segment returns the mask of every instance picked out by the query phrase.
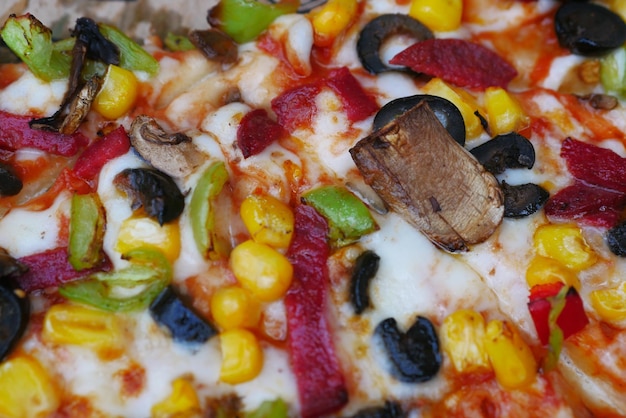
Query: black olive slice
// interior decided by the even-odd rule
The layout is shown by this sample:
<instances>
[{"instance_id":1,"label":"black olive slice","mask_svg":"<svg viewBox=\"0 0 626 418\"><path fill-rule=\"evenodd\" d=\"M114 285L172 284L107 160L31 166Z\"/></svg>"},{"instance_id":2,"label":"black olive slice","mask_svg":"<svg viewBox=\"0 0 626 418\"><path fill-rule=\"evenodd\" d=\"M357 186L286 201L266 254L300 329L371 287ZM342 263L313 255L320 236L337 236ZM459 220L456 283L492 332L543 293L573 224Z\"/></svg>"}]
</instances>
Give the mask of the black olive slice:
<instances>
[{"instance_id":1,"label":"black olive slice","mask_svg":"<svg viewBox=\"0 0 626 418\"><path fill-rule=\"evenodd\" d=\"M403 382L413 383L424 382L433 378L438 372L442 363L442 357L438 338L434 326L427 318L418 316L414 324L404 334L400 331L394 318L385 319L375 328L375 335L381 338L391 366L390 371L395 378Z\"/></svg>"},{"instance_id":2,"label":"black olive slice","mask_svg":"<svg viewBox=\"0 0 626 418\"><path fill-rule=\"evenodd\" d=\"M357 44L357 52L360 60L364 68L369 72L373 74L377 74L382 72L398 70L383 63L379 55L380 49L386 40L395 35L404 34L412 36L418 41L434 38L433 32L419 21L404 14L386 14L377 17L364 26L360 34Z\"/></svg>"},{"instance_id":3,"label":"black olive slice","mask_svg":"<svg viewBox=\"0 0 626 418\"><path fill-rule=\"evenodd\" d=\"M15 346L23 334L27 326L30 312L30 307L29 300L25 293L19 289L15 289L7 283L0 283L0 361L2 361L5 357Z\"/></svg>"},{"instance_id":4,"label":"black olive slice","mask_svg":"<svg viewBox=\"0 0 626 418\"><path fill-rule=\"evenodd\" d=\"M359 411L354 415L350 418L400 418L405 416L400 405L396 402L390 401L386 401L383 406L376 406L365 408Z\"/></svg>"},{"instance_id":5,"label":"black olive slice","mask_svg":"<svg viewBox=\"0 0 626 418\"><path fill-rule=\"evenodd\" d=\"M622 257L626 257L626 221L624 221L611 228L607 233L606 238L607 244L612 253L618 256Z\"/></svg>"},{"instance_id":6,"label":"black olive slice","mask_svg":"<svg viewBox=\"0 0 626 418\"><path fill-rule=\"evenodd\" d=\"M555 14L555 29L559 43L563 47L569 49L572 53L585 56L599 56L623 45L626 41L626 24L620 16L607 8L595 3L579 2L568 2L561 5Z\"/></svg>"},{"instance_id":7,"label":"black olive slice","mask_svg":"<svg viewBox=\"0 0 626 418\"><path fill-rule=\"evenodd\" d=\"M10 165L0 162L0 197L5 196L11 196L16 195L22 190L23 184L21 180Z\"/></svg>"},{"instance_id":8,"label":"black olive slice","mask_svg":"<svg viewBox=\"0 0 626 418\"><path fill-rule=\"evenodd\" d=\"M530 183L518 185L510 185L502 181L501 186L504 196L504 216L510 218L519 218L528 216L534 213L542 207L549 197L549 192L537 184Z\"/></svg>"},{"instance_id":9,"label":"black olive slice","mask_svg":"<svg viewBox=\"0 0 626 418\"><path fill-rule=\"evenodd\" d=\"M162 225L175 219L181 214L184 208L184 197L173 179L169 176L155 169L145 168L136 168L134 169L126 169L116 175L113 182L116 187L127 194L132 199L131 206L133 210L143 207L147 215L155 219Z\"/></svg>"},{"instance_id":10,"label":"black olive slice","mask_svg":"<svg viewBox=\"0 0 626 418\"><path fill-rule=\"evenodd\" d=\"M481 145L470 150L472 154L485 168L485 169L493 174L499 174L503 172L508 168L532 168L535 161L535 151L531 142L523 136L515 132L512 132L507 134L499 135Z\"/></svg>"},{"instance_id":11,"label":"black olive slice","mask_svg":"<svg viewBox=\"0 0 626 418\"><path fill-rule=\"evenodd\" d=\"M374 118L373 125L374 130L378 130L397 117L423 101L427 103L437 118L459 145L464 146L466 137L466 130L464 120L460 111L453 103L444 98L437 96L423 94L399 98L391 101L381 108Z\"/></svg>"},{"instance_id":12,"label":"black olive slice","mask_svg":"<svg viewBox=\"0 0 626 418\"><path fill-rule=\"evenodd\" d=\"M109 64L120 65L120 52L118 46L103 36L100 31L96 22L92 19L86 17L82 17L77 19L72 35L76 37L77 41L87 45L87 50L86 54L87 58Z\"/></svg>"},{"instance_id":13,"label":"black olive slice","mask_svg":"<svg viewBox=\"0 0 626 418\"><path fill-rule=\"evenodd\" d=\"M380 258L377 254L370 250L366 250L357 257L351 279L351 287L350 298L356 314L359 315L365 310L370 307L369 286L370 282L375 276L378 270Z\"/></svg>"},{"instance_id":14,"label":"black olive slice","mask_svg":"<svg viewBox=\"0 0 626 418\"><path fill-rule=\"evenodd\" d=\"M204 343L212 337L217 334L217 330L207 321L197 314L183 302L178 294L172 286L168 286L152 303L149 308L150 313L154 320L160 325L168 329L175 341L189 343Z\"/></svg>"}]
</instances>

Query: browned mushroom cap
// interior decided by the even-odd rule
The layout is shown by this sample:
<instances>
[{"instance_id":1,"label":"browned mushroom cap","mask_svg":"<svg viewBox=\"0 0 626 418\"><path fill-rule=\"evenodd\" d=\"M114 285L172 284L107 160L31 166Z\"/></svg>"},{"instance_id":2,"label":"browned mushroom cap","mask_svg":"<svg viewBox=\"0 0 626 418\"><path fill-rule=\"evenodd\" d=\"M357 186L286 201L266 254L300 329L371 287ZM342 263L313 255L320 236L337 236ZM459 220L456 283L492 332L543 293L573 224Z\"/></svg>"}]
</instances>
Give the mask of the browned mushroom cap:
<instances>
[{"instance_id":1,"label":"browned mushroom cap","mask_svg":"<svg viewBox=\"0 0 626 418\"><path fill-rule=\"evenodd\" d=\"M423 233L434 243L448 251L468 251L468 245L482 242L492 235L503 218L503 196L496 178L484 169L476 159L455 141L441 124L426 103L423 102L384 127L359 141L350 151L352 157L367 183L375 190L391 209L399 214Z\"/></svg>"},{"instance_id":2,"label":"browned mushroom cap","mask_svg":"<svg viewBox=\"0 0 626 418\"><path fill-rule=\"evenodd\" d=\"M181 178L188 175L203 162L204 157L192 142L190 137L182 133L166 133L153 118L140 114L133 122L130 128L129 136L133 147L146 161L159 170L173 177Z\"/></svg>"}]
</instances>

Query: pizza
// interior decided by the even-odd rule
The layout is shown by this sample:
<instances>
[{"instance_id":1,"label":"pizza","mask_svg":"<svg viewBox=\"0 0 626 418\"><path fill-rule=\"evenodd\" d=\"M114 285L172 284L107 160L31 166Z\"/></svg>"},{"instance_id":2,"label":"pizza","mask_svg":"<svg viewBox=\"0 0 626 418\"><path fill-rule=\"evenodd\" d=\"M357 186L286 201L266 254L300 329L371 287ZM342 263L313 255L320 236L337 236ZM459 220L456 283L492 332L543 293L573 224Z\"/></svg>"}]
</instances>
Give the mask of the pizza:
<instances>
[{"instance_id":1,"label":"pizza","mask_svg":"<svg viewBox=\"0 0 626 418\"><path fill-rule=\"evenodd\" d=\"M2 17L0 79L0 417L626 417L626 135L626 8L620 0L580 2L501 0L375 0L282 1L223 0L203 3L100 2L96 5L8 2Z\"/></svg>"}]
</instances>

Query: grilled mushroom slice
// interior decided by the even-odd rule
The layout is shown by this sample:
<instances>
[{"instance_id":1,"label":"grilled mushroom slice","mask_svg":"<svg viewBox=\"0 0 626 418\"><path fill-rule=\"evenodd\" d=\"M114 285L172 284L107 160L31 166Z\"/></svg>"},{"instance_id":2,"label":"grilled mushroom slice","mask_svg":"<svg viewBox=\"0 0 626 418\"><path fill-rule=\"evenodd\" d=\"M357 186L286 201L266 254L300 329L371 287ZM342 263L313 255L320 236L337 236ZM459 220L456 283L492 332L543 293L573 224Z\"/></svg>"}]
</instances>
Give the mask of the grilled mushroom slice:
<instances>
[{"instance_id":1,"label":"grilled mushroom slice","mask_svg":"<svg viewBox=\"0 0 626 418\"><path fill-rule=\"evenodd\" d=\"M422 232L435 244L448 251L468 251L469 245L483 242L492 234L501 222L504 210L503 195L497 180L468 152L456 142L441 124L426 102L422 102L381 129L362 139L350 152L365 181L375 190L391 209L399 214Z\"/></svg>"},{"instance_id":2,"label":"grilled mushroom slice","mask_svg":"<svg viewBox=\"0 0 626 418\"><path fill-rule=\"evenodd\" d=\"M152 118L141 114L132 123L129 134L132 146L146 161L159 170L173 177L182 178L188 175L201 164L204 159L201 153L192 142L190 137L182 133L168 133Z\"/></svg>"}]
</instances>

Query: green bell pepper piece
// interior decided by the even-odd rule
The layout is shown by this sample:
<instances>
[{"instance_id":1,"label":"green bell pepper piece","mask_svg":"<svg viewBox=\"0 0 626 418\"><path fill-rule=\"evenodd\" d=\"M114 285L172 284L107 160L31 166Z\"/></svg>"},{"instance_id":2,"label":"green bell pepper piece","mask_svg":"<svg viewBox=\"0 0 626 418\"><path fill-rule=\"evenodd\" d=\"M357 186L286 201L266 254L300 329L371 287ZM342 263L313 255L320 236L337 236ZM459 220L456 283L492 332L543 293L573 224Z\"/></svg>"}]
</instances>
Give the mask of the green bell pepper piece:
<instances>
[{"instance_id":1,"label":"green bell pepper piece","mask_svg":"<svg viewBox=\"0 0 626 418\"><path fill-rule=\"evenodd\" d=\"M131 251L122 257L132 262L129 267L108 273L97 273L84 280L69 283L59 288L59 293L67 299L112 312L145 310L150 304L172 280L172 269L169 262L161 251L150 248L140 248Z\"/></svg>"},{"instance_id":2,"label":"green bell pepper piece","mask_svg":"<svg viewBox=\"0 0 626 418\"><path fill-rule=\"evenodd\" d=\"M341 247L356 241L362 236L371 232L375 231L378 227L370 212L364 203L350 191L343 187L330 185L317 188L307 192L301 197L304 203L313 207L329 222L329 237L333 245L337 247Z\"/></svg>"},{"instance_id":3,"label":"green bell pepper piece","mask_svg":"<svg viewBox=\"0 0 626 418\"><path fill-rule=\"evenodd\" d=\"M299 5L298 1L290 1L277 4L266 4L253 0L222 0L211 13L211 17L215 17L217 21L217 28L229 35L234 41L240 44L254 40L263 31L278 17L282 15L296 12Z\"/></svg>"},{"instance_id":4,"label":"green bell pepper piece","mask_svg":"<svg viewBox=\"0 0 626 418\"><path fill-rule=\"evenodd\" d=\"M607 91L614 92L622 95L626 94L626 47L621 47L611 52L600 60L600 79L603 86Z\"/></svg>"},{"instance_id":5,"label":"green bell pepper piece","mask_svg":"<svg viewBox=\"0 0 626 418\"><path fill-rule=\"evenodd\" d=\"M181 35L176 35L169 31L164 40L164 43L167 48L172 51L187 51L191 50L196 49L195 45L190 41L188 37Z\"/></svg>"},{"instance_id":6,"label":"green bell pepper piece","mask_svg":"<svg viewBox=\"0 0 626 418\"><path fill-rule=\"evenodd\" d=\"M93 267L98 264L102 259L102 247L105 225L105 212L98 195L94 193L80 195L76 193L72 199L71 206L69 232L68 258L71 265L78 271Z\"/></svg>"},{"instance_id":7,"label":"green bell pepper piece","mask_svg":"<svg viewBox=\"0 0 626 418\"><path fill-rule=\"evenodd\" d=\"M264 401L257 409L246 414L244 418L288 418L288 408L285 402L280 398L272 401Z\"/></svg>"},{"instance_id":8,"label":"green bell pepper piece","mask_svg":"<svg viewBox=\"0 0 626 418\"><path fill-rule=\"evenodd\" d=\"M220 240L215 233L215 217L213 201L220 193L229 176L224 163L220 161L210 165L200 178L193 192L189 207L191 225L195 242L200 253L206 258L213 259L228 255L229 251L228 245Z\"/></svg>"},{"instance_id":9,"label":"green bell pepper piece","mask_svg":"<svg viewBox=\"0 0 626 418\"><path fill-rule=\"evenodd\" d=\"M100 23L99 22L98 27L102 35L117 46L120 51L120 66L126 69L146 72L151 76L157 75L160 67L159 62L149 53L125 34L115 27Z\"/></svg>"},{"instance_id":10,"label":"green bell pepper piece","mask_svg":"<svg viewBox=\"0 0 626 418\"><path fill-rule=\"evenodd\" d=\"M71 46L66 42L52 43L52 31L31 14L26 14L21 16L10 16L0 31L0 36L8 47L27 65L34 75L45 81L49 81L68 77L71 64Z\"/></svg>"}]
</instances>

